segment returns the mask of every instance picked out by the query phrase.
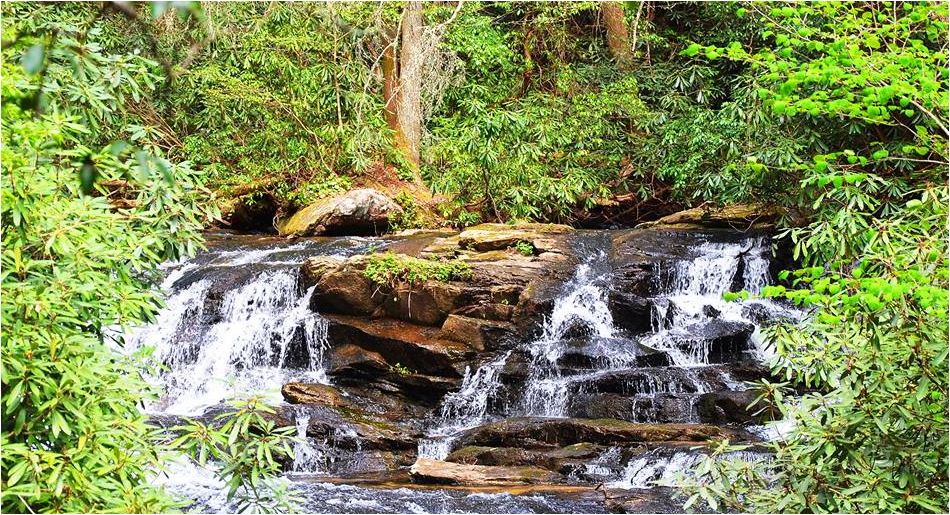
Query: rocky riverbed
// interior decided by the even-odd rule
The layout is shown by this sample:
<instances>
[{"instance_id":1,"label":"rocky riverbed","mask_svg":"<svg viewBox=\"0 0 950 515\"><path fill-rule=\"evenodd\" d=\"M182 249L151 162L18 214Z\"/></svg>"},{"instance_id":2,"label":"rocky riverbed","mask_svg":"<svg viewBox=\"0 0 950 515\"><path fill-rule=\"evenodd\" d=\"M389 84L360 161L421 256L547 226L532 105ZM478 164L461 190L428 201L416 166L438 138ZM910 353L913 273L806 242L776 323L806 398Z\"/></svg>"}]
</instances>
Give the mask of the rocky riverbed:
<instances>
[{"instance_id":1,"label":"rocky riverbed","mask_svg":"<svg viewBox=\"0 0 950 515\"><path fill-rule=\"evenodd\" d=\"M313 512L466 512L677 511L679 505L663 483L694 464L707 445L722 438L755 444L774 414L747 407L756 398L745 382L768 376L762 360L770 353L757 336L761 326L799 316L792 308L761 300L725 303L723 292L761 289L788 263L773 258L767 227L741 231L676 223L635 229L583 231L553 224L485 224L460 231L410 231L390 236L285 238L227 233L209 234L209 250L192 260L167 266L168 304L157 323L134 333L133 342L154 345L168 371L153 379L164 389L162 400L146 409L163 425L184 416L200 417L219 412L226 398L259 390L269 394L280 424L296 426L307 438L286 470ZM366 268L383 252L466 266L466 277L380 283L370 278ZM205 510L220 509L214 484L189 483Z\"/></svg>"}]
</instances>

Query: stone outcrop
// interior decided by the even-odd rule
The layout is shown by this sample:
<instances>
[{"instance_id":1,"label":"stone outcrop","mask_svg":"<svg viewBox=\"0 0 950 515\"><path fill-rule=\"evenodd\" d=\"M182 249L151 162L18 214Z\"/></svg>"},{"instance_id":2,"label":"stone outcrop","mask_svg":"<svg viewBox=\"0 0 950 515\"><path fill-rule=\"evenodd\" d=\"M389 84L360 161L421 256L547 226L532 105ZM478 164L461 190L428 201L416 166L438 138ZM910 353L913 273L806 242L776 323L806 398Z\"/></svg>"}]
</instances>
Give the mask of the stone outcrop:
<instances>
[{"instance_id":1,"label":"stone outcrop","mask_svg":"<svg viewBox=\"0 0 950 515\"><path fill-rule=\"evenodd\" d=\"M749 434L712 425L694 424L641 424L612 419L586 419L570 418L558 419L527 417L508 419L474 428L463 433L459 440L460 445L535 448L551 448L586 442L608 445L643 442L703 442L715 439L728 438L735 440L748 440L754 438Z\"/></svg>"},{"instance_id":2,"label":"stone outcrop","mask_svg":"<svg viewBox=\"0 0 950 515\"><path fill-rule=\"evenodd\" d=\"M551 483L605 481L609 470L616 477L631 458L645 453L688 452L724 438L737 442L756 443L756 437L740 427L765 419L744 408L754 397L736 389L737 381L756 380L768 372L750 362L752 324L723 319L719 302L697 307L697 317L668 301L672 273L682 261L696 257L702 244L744 240L732 230L689 231L674 225L594 233L548 224L483 224L457 233L422 231L378 239L377 250L418 259L466 263L472 273L441 280L377 282L370 278L381 262L371 254L350 257L314 256L303 263L299 289L313 288L310 305L327 323L327 343L322 362L333 386L288 382L282 391L299 423L302 412L309 416L307 435L347 454L350 473L399 469L416 483L464 486ZM540 334L542 316L548 316L584 257L603 250L607 257L586 263L599 282L610 273L609 287L602 290L616 330L607 334L565 317L567 330L557 332L558 350L552 364L569 382L564 418L506 418L454 433L453 449L444 462L416 457L416 446L434 427L440 403L482 364L507 354L488 400L489 420L518 411L534 358L527 343ZM678 349L713 365L691 368L671 366ZM749 307L757 323L776 316L765 307ZM665 329L651 349L641 335ZM397 260L385 266L420 266L419 261Z\"/></svg>"},{"instance_id":3,"label":"stone outcrop","mask_svg":"<svg viewBox=\"0 0 950 515\"><path fill-rule=\"evenodd\" d=\"M514 467L470 465L420 458L410 467L410 474L413 481L427 483L466 485L487 485L521 483L544 483L555 482L561 479L559 475L550 471L536 467Z\"/></svg>"},{"instance_id":4,"label":"stone outcrop","mask_svg":"<svg viewBox=\"0 0 950 515\"><path fill-rule=\"evenodd\" d=\"M376 190L367 188L352 190L338 196L320 200L300 210L279 226L279 234L290 236L353 235L380 234L388 230L390 218L402 212L402 208L390 198Z\"/></svg>"},{"instance_id":5,"label":"stone outcrop","mask_svg":"<svg viewBox=\"0 0 950 515\"><path fill-rule=\"evenodd\" d=\"M465 280L444 281L430 280L418 283L376 284L364 273L372 258L366 256L358 256L343 260L322 256L307 259L303 266L302 282L304 287L315 286L310 306L321 313L397 320L420 326L441 328L443 332L437 337L471 344L477 351L494 350L508 336L533 325L536 317L552 304L557 288L570 276L577 261L571 250L570 242L573 230L565 226L538 224L511 226L500 224L483 224L449 237L439 233L414 237L412 245L393 245L394 249L412 253L407 255L439 260L462 260L469 264L471 276ZM525 241L534 253L525 256L513 246Z\"/></svg>"},{"instance_id":6,"label":"stone outcrop","mask_svg":"<svg viewBox=\"0 0 950 515\"><path fill-rule=\"evenodd\" d=\"M332 386L323 384L311 383L292 382L284 385L281 389L281 394L286 401L292 404L316 404L333 407L338 407L347 405L340 391Z\"/></svg>"}]
</instances>

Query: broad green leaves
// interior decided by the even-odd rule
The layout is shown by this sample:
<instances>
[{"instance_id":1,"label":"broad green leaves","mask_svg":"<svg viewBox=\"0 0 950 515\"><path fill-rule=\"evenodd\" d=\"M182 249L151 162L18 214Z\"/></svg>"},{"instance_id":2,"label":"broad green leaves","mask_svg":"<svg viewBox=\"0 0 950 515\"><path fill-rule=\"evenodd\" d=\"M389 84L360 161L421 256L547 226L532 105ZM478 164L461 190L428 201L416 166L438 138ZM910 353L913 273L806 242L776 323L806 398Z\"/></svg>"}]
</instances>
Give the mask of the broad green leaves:
<instances>
[{"instance_id":1,"label":"broad green leaves","mask_svg":"<svg viewBox=\"0 0 950 515\"><path fill-rule=\"evenodd\" d=\"M2 506L4 512L162 512L179 506L162 491L148 485L147 478L160 461L161 448L138 405L154 394L141 377L142 356L122 351L121 330L153 319L161 301L154 288L159 263L195 253L201 242L199 231L210 212L198 206L198 194L206 194L189 165L171 163L144 149L139 157L109 140L130 118L127 101L149 90L155 78L147 70L149 64L136 55L105 54L94 42L98 32L91 30L80 43L77 28L66 21L73 8L65 8L59 22L49 23L4 5L4 30L41 33L49 45L38 45L28 36L3 49L2 254L2 446Z\"/></svg>"},{"instance_id":2,"label":"broad green leaves","mask_svg":"<svg viewBox=\"0 0 950 515\"><path fill-rule=\"evenodd\" d=\"M761 49L735 51L728 57L742 61L758 71L768 86L758 93L776 115L787 121L813 118L831 136L791 168L799 179L798 203L810 222L783 232L794 244L795 257L807 267L780 275L785 284L762 289L762 296L784 298L809 310L804 324L773 326L765 334L778 350L772 371L790 383L809 389L795 402L774 402L795 427L773 444L774 462L753 464L709 462L687 482L693 503L711 497L738 511L795 512L942 512L948 504L947 479L948 456L947 385L948 278L946 156L947 147L946 4L917 2L895 5L828 2L772 6L751 4L773 44ZM702 45L688 49L693 56L710 50Z\"/></svg>"}]
</instances>

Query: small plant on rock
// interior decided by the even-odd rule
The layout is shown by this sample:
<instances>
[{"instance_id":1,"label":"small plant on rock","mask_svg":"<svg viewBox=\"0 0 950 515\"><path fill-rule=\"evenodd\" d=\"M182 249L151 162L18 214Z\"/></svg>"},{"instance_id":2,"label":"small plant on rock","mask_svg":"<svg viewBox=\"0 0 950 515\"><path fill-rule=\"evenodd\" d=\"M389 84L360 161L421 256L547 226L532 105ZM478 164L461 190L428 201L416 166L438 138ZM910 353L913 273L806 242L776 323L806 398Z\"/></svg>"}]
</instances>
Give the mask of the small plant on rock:
<instances>
[{"instance_id":1,"label":"small plant on rock","mask_svg":"<svg viewBox=\"0 0 950 515\"><path fill-rule=\"evenodd\" d=\"M408 376L413 374L414 372L402 364L397 362L395 365L390 365L390 371L391 371L401 376Z\"/></svg>"},{"instance_id":2,"label":"small plant on rock","mask_svg":"<svg viewBox=\"0 0 950 515\"><path fill-rule=\"evenodd\" d=\"M524 256L533 256L535 252L535 248L533 244L529 241L521 240L514 244L511 248L515 249L518 253Z\"/></svg>"},{"instance_id":3,"label":"small plant on rock","mask_svg":"<svg viewBox=\"0 0 950 515\"><path fill-rule=\"evenodd\" d=\"M363 275L376 283L393 287L402 281L411 285L423 283L429 280L444 282L455 280L466 280L472 277L471 267L463 261L455 259L447 261L438 261L416 258L404 255L388 252L371 255Z\"/></svg>"}]
</instances>

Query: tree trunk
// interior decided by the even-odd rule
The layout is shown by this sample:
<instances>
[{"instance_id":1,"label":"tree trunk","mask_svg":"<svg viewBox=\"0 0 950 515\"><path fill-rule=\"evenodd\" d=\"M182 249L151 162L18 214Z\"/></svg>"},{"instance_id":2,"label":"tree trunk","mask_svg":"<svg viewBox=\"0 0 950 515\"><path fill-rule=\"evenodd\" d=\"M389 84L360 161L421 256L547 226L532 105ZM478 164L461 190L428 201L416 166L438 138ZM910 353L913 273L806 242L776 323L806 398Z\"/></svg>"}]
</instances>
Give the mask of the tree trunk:
<instances>
[{"instance_id":1,"label":"tree trunk","mask_svg":"<svg viewBox=\"0 0 950 515\"><path fill-rule=\"evenodd\" d=\"M624 11L622 5L618 2L602 2L600 5L607 31L607 38L608 46L617 63L620 68L625 70L630 69L633 64L633 50L630 44L627 25L624 16Z\"/></svg>"},{"instance_id":2,"label":"tree trunk","mask_svg":"<svg viewBox=\"0 0 950 515\"><path fill-rule=\"evenodd\" d=\"M415 180L418 184L424 185L418 170L422 122L421 91L422 51L421 47L422 31L422 4L416 0L408 3L403 13L399 65L399 85L397 119L398 124L397 135L397 143L404 152L408 160L414 167Z\"/></svg>"},{"instance_id":3,"label":"tree trunk","mask_svg":"<svg viewBox=\"0 0 950 515\"><path fill-rule=\"evenodd\" d=\"M396 52L397 35L393 34L389 39L383 51L382 66L382 70L384 82L384 114L388 127L394 131L398 132L399 128L397 119L398 101L397 97L399 86Z\"/></svg>"}]
</instances>

